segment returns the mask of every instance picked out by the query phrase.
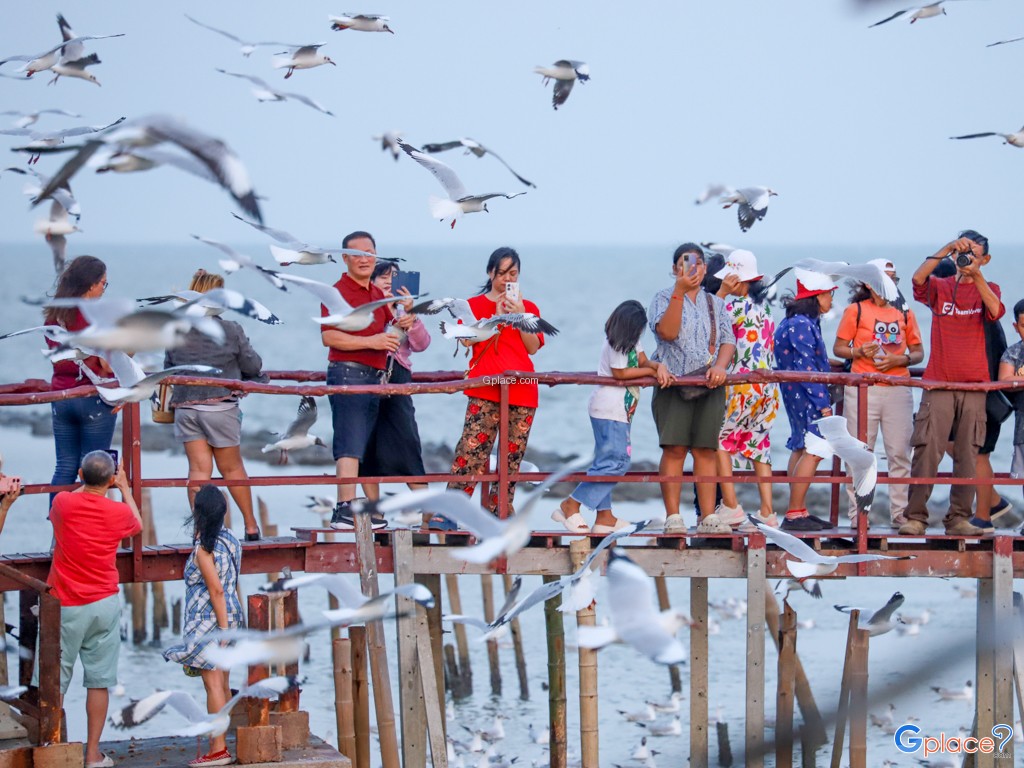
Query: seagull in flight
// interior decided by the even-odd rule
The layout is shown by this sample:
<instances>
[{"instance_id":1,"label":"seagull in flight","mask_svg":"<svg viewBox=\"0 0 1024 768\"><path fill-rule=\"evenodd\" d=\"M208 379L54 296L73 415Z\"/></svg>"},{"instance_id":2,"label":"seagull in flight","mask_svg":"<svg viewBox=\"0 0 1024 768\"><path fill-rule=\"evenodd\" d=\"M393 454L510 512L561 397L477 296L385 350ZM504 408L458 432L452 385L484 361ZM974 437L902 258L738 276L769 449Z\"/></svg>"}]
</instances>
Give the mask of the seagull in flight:
<instances>
[{"instance_id":1,"label":"seagull in flight","mask_svg":"<svg viewBox=\"0 0 1024 768\"><path fill-rule=\"evenodd\" d=\"M311 69L326 64L336 66L336 63L327 56L319 53L318 49L327 43L285 46L289 49L275 55L273 59L273 68L287 68L285 79L290 78L296 69Z\"/></svg>"},{"instance_id":2,"label":"seagull in flight","mask_svg":"<svg viewBox=\"0 0 1024 768\"><path fill-rule=\"evenodd\" d=\"M276 450L280 450L279 464L288 464L288 450L298 450L316 445L325 446L323 439L307 434L318 419L318 409L314 398L310 396L303 396L300 400L296 417L287 429L283 437L273 443L269 443L262 448L262 453L268 453Z\"/></svg>"},{"instance_id":3,"label":"seagull in flight","mask_svg":"<svg viewBox=\"0 0 1024 768\"><path fill-rule=\"evenodd\" d=\"M699 194L695 200L695 205L701 205L707 203L713 199L717 199L734 194L735 192L734 188L721 184L708 184L704 190Z\"/></svg>"},{"instance_id":4,"label":"seagull in flight","mask_svg":"<svg viewBox=\"0 0 1024 768\"><path fill-rule=\"evenodd\" d=\"M995 42L995 43L989 44L985 47L993 47L1006 44L1017 42L1024 40L1024 37L1018 37L1010 39Z\"/></svg>"},{"instance_id":5,"label":"seagull in flight","mask_svg":"<svg viewBox=\"0 0 1024 768\"><path fill-rule=\"evenodd\" d=\"M208 365L191 365L175 366L147 375L140 365L124 352L114 351L109 353L101 353L99 356L106 360L110 366L118 385L114 387L105 387L105 381L79 360L78 364L83 374L96 386L98 395L107 404L115 407L115 412L128 403L142 402L151 398L165 377L189 372L200 373L219 374L222 370Z\"/></svg>"},{"instance_id":6,"label":"seagull in flight","mask_svg":"<svg viewBox=\"0 0 1024 768\"><path fill-rule=\"evenodd\" d=\"M328 312L326 316L314 317L313 320L323 326L350 332L366 329L373 321L374 312L378 309L408 298L402 295L371 301L354 308L347 303L335 287L321 282L284 272L277 274L281 280L295 284L317 297Z\"/></svg>"},{"instance_id":7,"label":"seagull in flight","mask_svg":"<svg viewBox=\"0 0 1024 768\"><path fill-rule=\"evenodd\" d=\"M262 267L247 255L239 253L225 244L193 234L192 237L200 242L207 244L221 251L227 258L218 260L219 265L227 274L231 274L243 268L250 269L256 272L278 289L287 293L287 286L280 278L278 272Z\"/></svg>"},{"instance_id":8,"label":"seagull in flight","mask_svg":"<svg viewBox=\"0 0 1024 768\"><path fill-rule=\"evenodd\" d=\"M858 629L869 633L870 638L888 633L902 620L892 614L903 604L905 597L899 592L895 592L884 606L867 617L863 609L844 605L835 605L834 607L837 611L848 614L855 610L861 610L858 621Z\"/></svg>"},{"instance_id":9,"label":"seagull in flight","mask_svg":"<svg viewBox=\"0 0 1024 768\"><path fill-rule=\"evenodd\" d=\"M371 137L374 141L380 141L382 151L390 151L396 163L401 155L401 150L398 143L401 137L401 131L395 130L390 131L386 131L379 135Z\"/></svg>"},{"instance_id":10,"label":"seagull in flight","mask_svg":"<svg viewBox=\"0 0 1024 768\"><path fill-rule=\"evenodd\" d=\"M1019 148L1024 148L1024 126L1019 131L1012 133L986 132L964 135L950 137L950 139L960 140L996 136L1000 137L1004 140L1004 144Z\"/></svg>"},{"instance_id":11,"label":"seagull in flight","mask_svg":"<svg viewBox=\"0 0 1024 768\"><path fill-rule=\"evenodd\" d=\"M411 314L433 315L445 310L458 322L451 324L442 321L440 325L444 337L456 340L467 339L474 343L486 340L498 334L504 324L531 333L545 333L553 336L558 334L559 330L538 316L531 313L513 313L497 315L477 320L467 300L452 298L442 298L420 303L412 307Z\"/></svg>"},{"instance_id":12,"label":"seagull in flight","mask_svg":"<svg viewBox=\"0 0 1024 768\"><path fill-rule=\"evenodd\" d=\"M542 85L546 85L550 79L554 81L552 103L555 110L566 102L572 90L575 81L585 82L590 79L589 65L581 61L563 59L556 61L551 67L535 66L534 72L543 76Z\"/></svg>"},{"instance_id":13,"label":"seagull in flight","mask_svg":"<svg viewBox=\"0 0 1024 768\"><path fill-rule=\"evenodd\" d=\"M809 431L806 436L809 443L808 448L815 454L827 459L834 454L843 459L852 474L854 494L857 509L861 514L869 513L874 496L877 480L877 458L874 453L867 445L851 435L845 417L839 416L831 416L818 419L814 423L822 434L821 438Z\"/></svg>"},{"instance_id":14,"label":"seagull in flight","mask_svg":"<svg viewBox=\"0 0 1024 768\"><path fill-rule=\"evenodd\" d=\"M27 128L37 122L43 114L55 114L75 118L81 118L82 115L61 109L52 108L39 110L32 112L25 112L18 110L7 110L0 112L0 115L9 115L19 117L14 122L14 126L20 128Z\"/></svg>"},{"instance_id":15,"label":"seagull in flight","mask_svg":"<svg viewBox=\"0 0 1024 768\"><path fill-rule=\"evenodd\" d=\"M421 151L432 154L460 147L465 147L465 154L472 154L481 159L486 154L490 154L500 162L523 184L536 189L536 185L516 173L498 154L471 138L462 138L454 141L426 144L422 146Z\"/></svg>"},{"instance_id":16,"label":"seagull in flight","mask_svg":"<svg viewBox=\"0 0 1024 768\"><path fill-rule=\"evenodd\" d=\"M255 86L250 90L259 102L295 100L330 116L335 115L320 103L309 97L299 93L282 91L273 88L261 78L251 75L232 72L218 68L216 71L230 76L247 80Z\"/></svg>"},{"instance_id":17,"label":"seagull in flight","mask_svg":"<svg viewBox=\"0 0 1024 768\"><path fill-rule=\"evenodd\" d=\"M946 15L944 4L948 0L939 0L922 6L917 6L900 10L885 18L873 24L869 25L869 28L876 27L910 13L909 18L910 24L914 24L917 20L931 18L941 15Z\"/></svg>"},{"instance_id":18,"label":"seagull in flight","mask_svg":"<svg viewBox=\"0 0 1024 768\"><path fill-rule=\"evenodd\" d=\"M771 197L779 194L769 187L749 187L738 189L721 197L718 202L723 203L723 208L728 208L736 204L740 229L745 232L749 230L755 222L761 220L765 217Z\"/></svg>"},{"instance_id":19,"label":"seagull in flight","mask_svg":"<svg viewBox=\"0 0 1024 768\"><path fill-rule=\"evenodd\" d=\"M387 23L391 19L387 16L368 14L351 14L347 13L338 16L332 15L328 17L331 24L331 28L336 31L343 31L348 29L366 32L381 32L394 33Z\"/></svg>"},{"instance_id":20,"label":"seagull in flight","mask_svg":"<svg viewBox=\"0 0 1024 768\"><path fill-rule=\"evenodd\" d=\"M292 264L313 265L336 261L332 254L347 255L375 255L358 249L336 248L329 249L311 245L298 240L288 232L272 228L260 223L255 223L233 213L235 218L243 222L276 240L285 247L270 245L270 251L280 266L287 266Z\"/></svg>"},{"instance_id":21,"label":"seagull in flight","mask_svg":"<svg viewBox=\"0 0 1024 768\"><path fill-rule=\"evenodd\" d=\"M138 299L146 306L155 306L170 302L181 302L185 304L185 314L192 316L217 315L227 309L269 325L279 325L283 322L266 307L259 302L231 289L217 288L203 293L192 290L184 290L171 294Z\"/></svg>"},{"instance_id":22,"label":"seagull in flight","mask_svg":"<svg viewBox=\"0 0 1024 768\"><path fill-rule=\"evenodd\" d=\"M122 117L109 124L94 126L80 126L48 131L38 131L25 128L0 129L0 134L16 136L27 136L31 139L30 143L23 147L15 148L15 151L23 151L29 153L29 165L37 162L40 156L39 150L51 149L62 144L66 138L103 132L124 122L126 118Z\"/></svg>"},{"instance_id":23,"label":"seagull in flight","mask_svg":"<svg viewBox=\"0 0 1024 768\"><path fill-rule=\"evenodd\" d=\"M616 548L610 551L606 572L610 626L582 626L578 628L578 647L598 649L617 641L625 643L657 663L669 665L683 663L686 659L686 649L674 635L685 626L692 626L694 622L686 613L678 610L657 611L653 580L630 558Z\"/></svg>"},{"instance_id":24,"label":"seagull in flight","mask_svg":"<svg viewBox=\"0 0 1024 768\"><path fill-rule=\"evenodd\" d=\"M184 14L187 19L195 24L208 30L214 32L239 44L242 55L248 57L259 47L273 46L278 47L288 47L288 44L284 43L269 41L265 41L257 42L244 40L231 33L204 23L187 14Z\"/></svg>"},{"instance_id":25,"label":"seagull in flight","mask_svg":"<svg viewBox=\"0 0 1024 768\"><path fill-rule=\"evenodd\" d=\"M287 591L307 586L315 586L324 589L335 597L341 606L357 609L372 600L363 594L348 574L332 573L307 573L302 575L282 578L260 587L263 592ZM422 605L428 610L434 607L435 600L432 592L422 584L413 583L396 586L394 589L380 592L376 597L381 598L393 595L399 595L413 600Z\"/></svg>"},{"instance_id":26,"label":"seagull in flight","mask_svg":"<svg viewBox=\"0 0 1024 768\"><path fill-rule=\"evenodd\" d=\"M432 173L442 186L448 195L447 199L430 195L429 202L432 217L442 220L451 219L451 228L454 228L459 215L482 211L488 212L487 200L498 197L510 199L527 193L524 192L511 194L499 193L491 193L480 195L470 195L454 171L446 164L416 149L399 138L397 142L401 149L422 166Z\"/></svg>"},{"instance_id":27,"label":"seagull in flight","mask_svg":"<svg viewBox=\"0 0 1024 768\"><path fill-rule=\"evenodd\" d=\"M30 78L35 73L54 69L63 59L74 60L82 58L84 54L84 48L83 43L92 40L105 39L124 36L124 33L105 35L75 35L63 15L57 14L57 20L62 36L62 41L51 48L38 54L22 55L13 55L0 60L0 66L10 61L22 61L26 63L16 71L25 73L25 78Z\"/></svg>"},{"instance_id":28,"label":"seagull in flight","mask_svg":"<svg viewBox=\"0 0 1024 768\"><path fill-rule=\"evenodd\" d=\"M51 250L55 274L60 275L63 271L66 261L66 235L82 231L77 225L77 218L72 222L66 209L62 203L54 200L51 204L48 218L39 220L34 224L34 231L43 235Z\"/></svg>"},{"instance_id":29,"label":"seagull in flight","mask_svg":"<svg viewBox=\"0 0 1024 768\"><path fill-rule=\"evenodd\" d=\"M796 559L786 559L786 566L790 573L799 580L828 575L836 570L840 564L870 562L881 560L902 560L915 559L914 555L896 556L864 553L836 556L824 555L815 550L798 538L784 531L767 526L750 517L751 522L766 538Z\"/></svg>"}]
</instances>

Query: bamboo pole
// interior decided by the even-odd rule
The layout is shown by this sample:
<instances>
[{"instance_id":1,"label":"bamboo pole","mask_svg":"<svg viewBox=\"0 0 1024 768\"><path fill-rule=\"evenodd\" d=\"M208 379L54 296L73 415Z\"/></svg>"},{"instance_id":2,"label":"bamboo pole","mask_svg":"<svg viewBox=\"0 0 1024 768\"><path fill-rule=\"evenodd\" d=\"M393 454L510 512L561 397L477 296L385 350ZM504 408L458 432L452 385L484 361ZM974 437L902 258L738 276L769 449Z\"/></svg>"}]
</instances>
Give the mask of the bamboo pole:
<instances>
[{"instance_id":1,"label":"bamboo pole","mask_svg":"<svg viewBox=\"0 0 1024 768\"><path fill-rule=\"evenodd\" d=\"M517 616L510 623L514 654L520 690L520 700L529 701L529 684L520 622ZM506 572L503 576L504 592L506 597L511 589L514 578Z\"/></svg>"},{"instance_id":2,"label":"bamboo pole","mask_svg":"<svg viewBox=\"0 0 1024 768\"><path fill-rule=\"evenodd\" d=\"M796 626L797 616L787 601L784 608L778 642L779 646L775 739L777 768L791 768L793 764L793 726L796 648L797 632Z\"/></svg>"},{"instance_id":3,"label":"bamboo pole","mask_svg":"<svg viewBox=\"0 0 1024 768\"><path fill-rule=\"evenodd\" d=\"M579 681L580 737L581 745L582 768L599 768L599 712L597 651L593 649L578 648ZM577 572L590 552L590 541L587 537L570 542L569 551L573 569ZM597 625L593 603L584 609L576 612L577 627Z\"/></svg>"},{"instance_id":4,"label":"bamboo pole","mask_svg":"<svg viewBox=\"0 0 1024 768\"><path fill-rule=\"evenodd\" d=\"M671 609L671 605L667 585L667 580L665 576L656 576L654 578L658 602L660 611L664 612ZM682 687L680 671L678 665L669 665L668 669L669 673L671 690L672 693L682 693ZM652 545L656 545L658 540L652 539L651 541Z\"/></svg>"},{"instance_id":5,"label":"bamboo pole","mask_svg":"<svg viewBox=\"0 0 1024 768\"><path fill-rule=\"evenodd\" d=\"M550 731L549 752L549 768L566 768L567 756L567 726L564 627L561 613L558 609L561 603L561 596L546 601L544 609L547 643L549 699L549 727ZM555 581L558 577L544 575L543 579L544 583Z\"/></svg>"},{"instance_id":6,"label":"bamboo pole","mask_svg":"<svg viewBox=\"0 0 1024 768\"><path fill-rule=\"evenodd\" d=\"M457 679L452 691L454 696L461 698L472 694L472 672L466 627L461 623L455 623L454 630L458 658ZM454 574L445 574L445 584L447 590L450 610L452 614L462 615L461 598L458 583L458 577Z\"/></svg>"},{"instance_id":7,"label":"bamboo pole","mask_svg":"<svg viewBox=\"0 0 1024 768\"><path fill-rule=\"evenodd\" d=\"M691 675L690 706L690 767L695 768L708 768L708 700L707 696L708 682L708 590L706 578L691 578L690 583L691 590L690 609L694 625L691 629L690 652Z\"/></svg>"},{"instance_id":8,"label":"bamboo pole","mask_svg":"<svg viewBox=\"0 0 1024 768\"><path fill-rule=\"evenodd\" d=\"M368 662L366 628L362 626L353 626L348 629L351 644L353 683L355 747L356 751L355 768L370 768L370 728L369 705L369 683L367 675Z\"/></svg>"},{"instance_id":9,"label":"bamboo pole","mask_svg":"<svg viewBox=\"0 0 1024 768\"><path fill-rule=\"evenodd\" d=\"M431 761L433 768L447 768L447 749L445 727L445 707L437 676L431 639L426 614L417 609L416 637L418 660L422 670L420 677L422 684L422 696L425 703L425 717L430 747ZM407 763L403 768L416 768Z\"/></svg>"},{"instance_id":10,"label":"bamboo pole","mask_svg":"<svg viewBox=\"0 0 1024 768\"><path fill-rule=\"evenodd\" d=\"M332 639L332 653L335 693L336 726L338 737L338 751L356 765L356 744L354 715L352 650L351 641L347 638Z\"/></svg>"},{"instance_id":11,"label":"bamboo pole","mask_svg":"<svg viewBox=\"0 0 1024 768\"><path fill-rule=\"evenodd\" d=\"M839 700L836 712L835 728L832 753L830 763L831 768L840 768L845 736L845 731L849 713L851 676L852 670L851 657L853 644L859 618L859 609L854 609L850 615L844 665L841 681Z\"/></svg>"},{"instance_id":12,"label":"bamboo pole","mask_svg":"<svg viewBox=\"0 0 1024 768\"><path fill-rule=\"evenodd\" d=\"M502 691L502 683L497 639L491 639L486 642L492 695L500 696ZM494 620L495 612L493 585L493 579L491 574L482 574L480 578L483 606L484 621L489 624Z\"/></svg>"},{"instance_id":13,"label":"bamboo pole","mask_svg":"<svg viewBox=\"0 0 1024 768\"><path fill-rule=\"evenodd\" d=\"M828 743L828 736L807 677L798 653L795 656L795 689L796 701L800 708L803 722L801 728L801 744L813 743L816 748ZM779 648L780 610L774 595L770 590L765 590L764 598L765 610L765 618L771 638L777 649Z\"/></svg>"},{"instance_id":14,"label":"bamboo pole","mask_svg":"<svg viewBox=\"0 0 1024 768\"><path fill-rule=\"evenodd\" d=\"M849 762L850 768L867 768L868 675L869 632L857 629L854 634L852 650L852 659L854 663L850 678L850 729Z\"/></svg>"}]
</instances>

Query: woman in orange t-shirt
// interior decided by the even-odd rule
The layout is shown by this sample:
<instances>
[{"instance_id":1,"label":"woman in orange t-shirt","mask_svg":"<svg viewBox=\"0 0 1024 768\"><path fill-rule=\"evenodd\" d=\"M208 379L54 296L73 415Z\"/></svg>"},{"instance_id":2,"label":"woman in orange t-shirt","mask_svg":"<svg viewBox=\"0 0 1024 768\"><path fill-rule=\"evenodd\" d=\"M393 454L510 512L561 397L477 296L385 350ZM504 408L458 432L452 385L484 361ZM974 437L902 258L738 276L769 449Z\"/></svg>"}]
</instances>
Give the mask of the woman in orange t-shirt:
<instances>
[{"instance_id":1,"label":"woman in orange t-shirt","mask_svg":"<svg viewBox=\"0 0 1024 768\"><path fill-rule=\"evenodd\" d=\"M845 310L838 329L833 351L837 357L852 360L852 373L874 373L900 377L910 377L909 366L920 363L924 356L922 339L916 318L911 309L905 311L895 308L866 285L861 284L854 287L850 304ZM868 388L867 444L872 451L881 429L890 477L909 477L911 468L911 440L914 408L911 388L899 386L873 386ZM903 484L890 484L889 489L891 525L898 529L904 522L910 487ZM850 434L857 435L857 387L846 387L844 393L844 412ZM890 260L878 259L872 261L897 282L894 265ZM853 496L852 486L848 486L851 524L855 524L856 505Z\"/></svg>"},{"instance_id":2,"label":"woman in orange t-shirt","mask_svg":"<svg viewBox=\"0 0 1024 768\"><path fill-rule=\"evenodd\" d=\"M481 474L488 471L488 460L498 433L499 418L500 386L496 383L464 390L469 398L463 432L455 451L451 473L457 475ZM498 377L506 371L534 371L531 357L544 345L544 335L504 326L498 334L484 341L473 343L467 377ZM499 314L528 312L540 316L538 307L531 301L506 296L506 284L519 283L520 257L514 249L502 246L491 253L487 266L488 279L481 294L467 300L476 319L484 319ZM538 402L538 384L521 381L509 385L509 472L517 473L524 455ZM473 494L474 484L453 482L447 487ZM486 506L494 513L497 507L497 489L493 486ZM432 520L430 525L435 528L443 524L443 520ZM511 484L509 492L510 502L514 496L515 484Z\"/></svg>"}]
</instances>

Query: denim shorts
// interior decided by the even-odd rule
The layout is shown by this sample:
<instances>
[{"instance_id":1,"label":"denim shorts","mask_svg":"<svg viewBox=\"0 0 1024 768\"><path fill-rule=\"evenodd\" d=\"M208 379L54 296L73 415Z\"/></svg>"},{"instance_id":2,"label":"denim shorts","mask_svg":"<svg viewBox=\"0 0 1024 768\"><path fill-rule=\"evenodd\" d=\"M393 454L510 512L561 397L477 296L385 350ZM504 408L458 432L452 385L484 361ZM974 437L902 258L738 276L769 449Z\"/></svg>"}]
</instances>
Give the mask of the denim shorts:
<instances>
[{"instance_id":1,"label":"denim shorts","mask_svg":"<svg viewBox=\"0 0 1024 768\"><path fill-rule=\"evenodd\" d=\"M333 425L332 453L335 461L341 458L355 458L362 461L368 445L376 426L381 400L379 395L338 394L329 396ZM327 374L327 384L332 386L349 385L367 385L380 383L380 371L368 366L354 366L339 362L331 362Z\"/></svg>"}]
</instances>

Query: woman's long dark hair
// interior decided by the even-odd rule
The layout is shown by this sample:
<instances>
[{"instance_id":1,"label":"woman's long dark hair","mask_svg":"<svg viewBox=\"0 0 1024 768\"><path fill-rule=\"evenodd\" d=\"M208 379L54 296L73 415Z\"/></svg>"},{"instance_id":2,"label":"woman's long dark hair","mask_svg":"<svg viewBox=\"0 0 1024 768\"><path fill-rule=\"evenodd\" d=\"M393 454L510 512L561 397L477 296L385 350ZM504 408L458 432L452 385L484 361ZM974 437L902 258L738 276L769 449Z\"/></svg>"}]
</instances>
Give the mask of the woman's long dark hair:
<instances>
[{"instance_id":1,"label":"woman's long dark hair","mask_svg":"<svg viewBox=\"0 0 1024 768\"><path fill-rule=\"evenodd\" d=\"M486 271L488 275L488 279L481 288L480 293L486 293L491 290L492 284L490 277L491 272L498 270L503 260L508 259L512 260L507 269L516 268L521 268L521 264L519 255L517 251L510 247L504 246L498 248L492 252L488 260Z\"/></svg>"},{"instance_id":2,"label":"woman's long dark hair","mask_svg":"<svg viewBox=\"0 0 1024 768\"><path fill-rule=\"evenodd\" d=\"M857 282L851 284L849 303L852 304L868 300L873 298L871 293L866 284Z\"/></svg>"},{"instance_id":3,"label":"woman's long dark hair","mask_svg":"<svg viewBox=\"0 0 1024 768\"><path fill-rule=\"evenodd\" d=\"M616 352L627 353L635 347L639 341L647 324L647 315L642 305L637 300L627 300L616 307L611 314L605 324L605 332L608 343Z\"/></svg>"},{"instance_id":4,"label":"woman's long dark hair","mask_svg":"<svg viewBox=\"0 0 1024 768\"><path fill-rule=\"evenodd\" d=\"M801 299L797 299L794 295L788 295L782 299L782 303L786 311L786 317L790 318L797 315L804 315L813 320L819 319L820 313L820 308L817 295Z\"/></svg>"},{"instance_id":5,"label":"woman's long dark hair","mask_svg":"<svg viewBox=\"0 0 1024 768\"><path fill-rule=\"evenodd\" d=\"M223 525L227 509L227 503L221 490L212 484L208 484L199 489L195 499L192 515L192 519L194 527L194 538L206 552L212 553Z\"/></svg>"},{"instance_id":6,"label":"woman's long dark hair","mask_svg":"<svg viewBox=\"0 0 1024 768\"><path fill-rule=\"evenodd\" d=\"M105 263L95 256L82 255L69 262L59 277L53 298L81 298L94 285L104 279L107 271ZM46 324L65 327L75 319L78 311L75 307L58 307L44 310L44 320Z\"/></svg>"}]
</instances>

